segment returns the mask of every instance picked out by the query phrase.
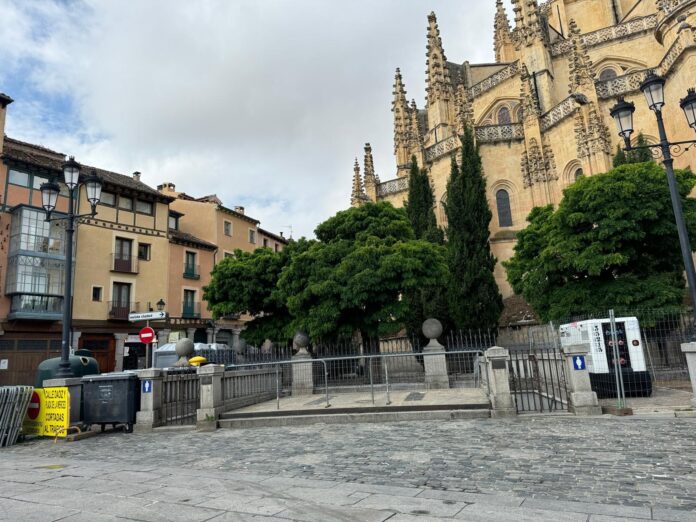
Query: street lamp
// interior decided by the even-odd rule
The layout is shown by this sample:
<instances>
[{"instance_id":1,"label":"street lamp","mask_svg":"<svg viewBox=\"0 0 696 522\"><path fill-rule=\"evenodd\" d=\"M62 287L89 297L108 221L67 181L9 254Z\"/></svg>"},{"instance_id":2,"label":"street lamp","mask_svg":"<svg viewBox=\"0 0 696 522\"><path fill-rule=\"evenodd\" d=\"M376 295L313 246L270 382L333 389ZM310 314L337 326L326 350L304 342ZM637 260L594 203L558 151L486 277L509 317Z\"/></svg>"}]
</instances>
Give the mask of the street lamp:
<instances>
[{"instance_id":1,"label":"street lamp","mask_svg":"<svg viewBox=\"0 0 696 522\"><path fill-rule=\"evenodd\" d=\"M77 219L85 217L94 217L96 213L96 207L100 200L102 183L94 168L83 181L86 191L86 195L91 207L91 213L83 215L75 215L75 195L79 192L80 182L81 165L75 161L74 157L70 157L63 165L64 182L68 189L69 195L68 214L64 217L51 218L51 215L56 208L60 187L56 181L50 181L41 185L42 205L46 213L46 221L66 221L66 263L63 310L61 357L61 361L56 377L62 378L73 377L69 358L70 339L72 318L72 286L73 264L73 238Z\"/></svg>"},{"instance_id":2,"label":"street lamp","mask_svg":"<svg viewBox=\"0 0 696 522\"><path fill-rule=\"evenodd\" d=\"M158 311L164 311L166 304L163 299L160 299L156 304Z\"/></svg>"},{"instance_id":3,"label":"street lamp","mask_svg":"<svg viewBox=\"0 0 696 522\"><path fill-rule=\"evenodd\" d=\"M681 251L689 288L693 305L694 322L696 326L696 275L690 242L683 214L682 202L674 172L672 150L681 150L681 145L690 145L685 150L696 144L696 140L670 142L667 137L663 119L662 110L665 104L664 89L666 79L650 71L640 87L645 96L648 106L656 115L660 139L659 144L636 147L631 146L631 136L634 131L633 124L633 115L635 111L635 105L620 98L610 112L616 123L619 134L624 140L626 151L649 149L654 153L661 154L666 169L672 204L680 242ZM686 97L681 100L680 106L684 110L689 126L696 130L696 93L693 89L689 89Z\"/></svg>"}]
</instances>

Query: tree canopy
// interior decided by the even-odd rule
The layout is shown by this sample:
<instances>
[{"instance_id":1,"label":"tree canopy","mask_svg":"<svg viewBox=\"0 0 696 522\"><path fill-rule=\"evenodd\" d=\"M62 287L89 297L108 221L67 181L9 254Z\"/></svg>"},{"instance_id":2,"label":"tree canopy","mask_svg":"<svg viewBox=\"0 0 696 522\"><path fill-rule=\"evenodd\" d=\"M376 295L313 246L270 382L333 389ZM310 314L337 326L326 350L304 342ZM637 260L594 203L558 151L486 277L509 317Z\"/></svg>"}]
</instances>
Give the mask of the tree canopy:
<instances>
[{"instance_id":1,"label":"tree canopy","mask_svg":"<svg viewBox=\"0 0 696 522\"><path fill-rule=\"evenodd\" d=\"M510 282L516 293L523 295L543 320L561 319L602 309L618 308L629 309L673 307L682 305L685 285L679 244L665 171L653 162L623 165L608 173L580 179L564 191L564 197L556 211L551 207L535 208L528 217L529 226L519 233L514 257L504 264ZM676 171L689 230L696 230L696 201L686 198L696 183L696 176L689 171Z\"/></svg>"}]
</instances>

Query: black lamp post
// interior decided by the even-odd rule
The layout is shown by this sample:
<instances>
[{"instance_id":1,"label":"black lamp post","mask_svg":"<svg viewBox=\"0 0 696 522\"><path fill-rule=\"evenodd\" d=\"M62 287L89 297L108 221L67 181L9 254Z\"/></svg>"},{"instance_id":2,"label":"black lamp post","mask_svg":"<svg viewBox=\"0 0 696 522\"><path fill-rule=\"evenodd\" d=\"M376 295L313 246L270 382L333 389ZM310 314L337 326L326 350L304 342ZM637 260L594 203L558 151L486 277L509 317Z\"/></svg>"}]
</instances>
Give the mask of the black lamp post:
<instances>
[{"instance_id":1,"label":"black lamp post","mask_svg":"<svg viewBox=\"0 0 696 522\"><path fill-rule=\"evenodd\" d=\"M696 140L691 140L676 142L670 142L667 137L663 119L662 110L665 104L664 92L665 78L650 72L640 87L646 98L649 107L656 115L660 139L659 144L636 147L631 146L631 136L634 131L633 126L633 114L635 110L635 105L620 98L610 112L616 123L619 134L624 140L626 151L642 149L650 149L655 157L661 155L666 169L672 204L679 237L682 256L693 306L694 321L696 326L696 275L690 242L683 214L682 202L674 172L672 151L678 152L682 149L681 145L688 145L687 150L696 144ZM684 110L689 126L696 130L696 92L690 88L686 97L681 101L680 106Z\"/></svg>"},{"instance_id":2,"label":"black lamp post","mask_svg":"<svg viewBox=\"0 0 696 522\"><path fill-rule=\"evenodd\" d=\"M94 217L96 213L96 205L100 202L102 183L94 168L82 182L86 190L87 199L91 206L91 213L83 215L75 215L75 195L79 192L81 165L75 161L71 156L63 166L64 181L69 193L68 215L64 217L52 218L51 214L55 210L60 189L59 184L53 181L42 184L40 188L42 195L42 204L46 214L46 221L66 221L66 264L63 309L61 356L60 366L56 376L60 378L73 377L69 358L70 339L72 318L72 286L73 264L73 238L77 219L84 217Z\"/></svg>"},{"instance_id":3,"label":"black lamp post","mask_svg":"<svg viewBox=\"0 0 696 522\"><path fill-rule=\"evenodd\" d=\"M158 311L164 311L166 304L163 299L160 299L156 304Z\"/></svg>"}]
</instances>

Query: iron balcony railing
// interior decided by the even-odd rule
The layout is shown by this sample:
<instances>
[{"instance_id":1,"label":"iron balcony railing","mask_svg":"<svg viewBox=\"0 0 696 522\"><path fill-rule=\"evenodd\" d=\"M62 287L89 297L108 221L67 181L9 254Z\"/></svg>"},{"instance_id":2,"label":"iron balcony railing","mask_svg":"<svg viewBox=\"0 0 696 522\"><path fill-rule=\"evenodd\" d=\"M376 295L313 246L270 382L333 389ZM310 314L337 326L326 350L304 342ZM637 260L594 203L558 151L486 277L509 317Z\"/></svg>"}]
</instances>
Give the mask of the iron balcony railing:
<instances>
[{"instance_id":1,"label":"iron balcony railing","mask_svg":"<svg viewBox=\"0 0 696 522\"><path fill-rule=\"evenodd\" d=\"M189 279L193 279L197 280L200 279L200 267L197 265L188 265L188 264L184 266L184 270L183 277Z\"/></svg>"},{"instance_id":2,"label":"iron balcony railing","mask_svg":"<svg viewBox=\"0 0 696 522\"><path fill-rule=\"evenodd\" d=\"M187 319L197 319L201 317L201 313L200 308L201 310L200 302L190 302L184 301L182 304L182 318Z\"/></svg>"},{"instance_id":3,"label":"iron balcony railing","mask_svg":"<svg viewBox=\"0 0 696 522\"><path fill-rule=\"evenodd\" d=\"M112 301L108 303L109 305L109 310L108 315L110 320L128 320L129 313L139 312L139 302L134 302L126 303L118 301Z\"/></svg>"},{"instance_id":4,"label":"iron balcony railing","mask_svg":"<svg viewBox=\"0 0 696 522\"><path fill-rule=\"evenodd\" d=\"M131 255L127 255L116 253L112 255L112 271L122 273L126 273L137 274L139 270L138 260L136 256Z\"/></svg>"}]
</instances>

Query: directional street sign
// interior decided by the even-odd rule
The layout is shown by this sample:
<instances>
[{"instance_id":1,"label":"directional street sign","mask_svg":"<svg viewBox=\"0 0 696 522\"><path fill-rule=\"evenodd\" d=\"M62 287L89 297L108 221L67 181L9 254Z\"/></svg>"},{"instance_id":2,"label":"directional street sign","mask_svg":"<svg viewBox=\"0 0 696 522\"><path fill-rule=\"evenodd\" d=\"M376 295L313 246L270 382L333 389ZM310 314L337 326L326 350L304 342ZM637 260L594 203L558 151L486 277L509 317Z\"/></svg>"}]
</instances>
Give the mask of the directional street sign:
<instances>
[{"instance_id":1,"label":"directional street sign","mask_svg":"<svg viewBox=\"0 0 696 522\"><path fill-rule=\"evenodd\" d=\"M154 342L155 338L155 331L150 327L144 327L139 333L140 340L144 344L149 344Z\"/></svg>"},{"instance_id":2,"label":"directional street sign","mask_svg":"<svg viewBox=\"0 0 696 522\"><path fill-rule=\"evenodd\" d=\"M581 371L586 369L586 361L585 356L576 356L573 358L574 368L577 371Z\"/></svg>"},{"instance_id":3,"label":"directional street sign","mask_svg":"<svg viewBox=\"0 0 696 522\"><path fill-rule=\"evenodd\" d=\"M163 311L156 311L158 312L134 313L129 314L129 322L150 321L163 320L167 318L167 312Z\"/></svg>"}]
</instances>

